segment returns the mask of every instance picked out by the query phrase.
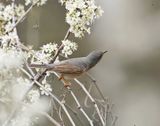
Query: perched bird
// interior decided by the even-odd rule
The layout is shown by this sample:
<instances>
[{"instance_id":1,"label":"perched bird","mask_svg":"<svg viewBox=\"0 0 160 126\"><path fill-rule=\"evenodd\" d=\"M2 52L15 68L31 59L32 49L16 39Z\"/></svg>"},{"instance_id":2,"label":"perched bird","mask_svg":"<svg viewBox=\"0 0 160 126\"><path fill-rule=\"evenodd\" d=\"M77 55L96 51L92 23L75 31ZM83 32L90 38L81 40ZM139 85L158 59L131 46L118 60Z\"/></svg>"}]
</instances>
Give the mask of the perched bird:
<instances>
[{"instance_id":1,"label":"perched bird","mask_svg":"<svg viewBox=\"0 0 160 126\"><path fill-rule=\"evenodd\" d=\"M64 82L64 86L67 87L71 85L72 84L68 81L78 77L89 70L93 67L99 62L103 55L103 54L107 52L108 51L101 52L103 51L94 51L90 53L88 53L90 54L85 57L83 57L73 58L61 61L57 63L49 64L30 64L30 67L33 68L45 68L49 70L47 71L52 71L56 72L60 74L60 76L59 80L62 80Z\"/></svg>"}]
</instances>

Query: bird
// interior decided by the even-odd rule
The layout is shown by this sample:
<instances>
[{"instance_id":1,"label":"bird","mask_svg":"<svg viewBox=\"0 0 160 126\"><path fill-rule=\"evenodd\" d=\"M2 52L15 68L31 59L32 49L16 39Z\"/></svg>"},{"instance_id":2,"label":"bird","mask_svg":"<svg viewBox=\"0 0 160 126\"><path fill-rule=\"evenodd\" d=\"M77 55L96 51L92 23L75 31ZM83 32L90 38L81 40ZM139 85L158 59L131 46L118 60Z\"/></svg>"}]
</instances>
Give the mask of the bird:
<instances>
[{"instance_id":1,"label":"bird","mask_svg":"<svg viewBox=\"0 0 160 126\"><path fill-rule=\"evenodd\" d=\"M64 87L69 87L71 85L70 80L71 80L80 76L85 73L96 65L101 59L106 52L109 52L107 51L91 51L87 56L83 57L72 58L60 61L56 63L48 64L30 64L30 67L33 68L46 68L48 72L49 71L53 71L56 72L60 74L59 80L62 80L64 83Z\"/></svg>"}]
</instances>

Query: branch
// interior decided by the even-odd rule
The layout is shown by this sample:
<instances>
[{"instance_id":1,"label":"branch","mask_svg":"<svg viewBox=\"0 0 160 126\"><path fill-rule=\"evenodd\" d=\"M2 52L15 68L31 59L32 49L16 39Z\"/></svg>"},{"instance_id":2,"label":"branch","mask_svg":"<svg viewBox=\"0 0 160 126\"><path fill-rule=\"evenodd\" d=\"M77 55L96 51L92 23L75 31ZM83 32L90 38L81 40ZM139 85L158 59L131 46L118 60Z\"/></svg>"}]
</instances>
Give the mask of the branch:
<instances>
[{"instance_id":1,"label":"branch","mask_svg":"<svg viewBox=\"0 0 160 126\"><path fill-rule=\"evenodd\" d=\"M77 107L82 113L88 121L90 124L90 126L93 126L93 122L84 110L81 106L77 98L73 92L70 87L67 87L68 90L71 94L77 105ZM60 76L55 72L54 73L59 79Z\"/></svg>"},{"instance_id":2,"label":"branch","mask_svg":"<svg viewBox=\"0 0 160 126\"><path fill-rule=\"evenodd\" d=\"M105 126L105 123L99 109L97 104L96 103L94 99L87 90L84 86L79 80L75 79L74 79L76 82L83 90L87 95L92 102L95 108L98 115L103 126Z\"/></svg>"},{"instance_id":3,"label":"branch","mask_svg":"<svg viewBox=\"0 0 160 126\"><path fill-rule=\"evenodd\" d=\"M61 106L66 114L72 125L73 126L75 126L75 124L67 110L63 102L60 101L55 95L50 92L47 91L42 84L40 84L37 80L33 80L35 83L37 85L47 92L57 103ZM32 77L25 69L21 68L21 69L30 79Z\"/></svg>"},{"instance_id":4,"label":"branch","mask_svg":"<svg viewBox=\"0 0 160 126\"><path fill-rule=\"evenodd\" d=\"M49 115L47 114L49 113L43 112L38 112L41 114L45 116L56 126L61 126L56 120Z\"/></svg>"},{"instance_id":5,"label":"branch","mask_svg":"<svg viewBox=\"0 0 160 126\"><path fill-rule=\"evenodd\" d=\"M106 101L106 99L103 95L96 82L96 81L95 77L94 79L92 75L87 72L86 75L88 76L95 86L100 95L104 101L105 103Z\"/></svg>"},{"instance_id":6,"label":"branch","mask_svg":"<svg viewBox=\"0 0 160 126\"><path fill-rule=\"evenodd\" d=\"M14 26L10 29L3 34L8 34L10 32L15 28L16 28L16 27L24 18L32 9L39 1L37 0L37 2L33 3L27 10L17 21L18 22L15 22Z\"/></svg>"}]
</instances>

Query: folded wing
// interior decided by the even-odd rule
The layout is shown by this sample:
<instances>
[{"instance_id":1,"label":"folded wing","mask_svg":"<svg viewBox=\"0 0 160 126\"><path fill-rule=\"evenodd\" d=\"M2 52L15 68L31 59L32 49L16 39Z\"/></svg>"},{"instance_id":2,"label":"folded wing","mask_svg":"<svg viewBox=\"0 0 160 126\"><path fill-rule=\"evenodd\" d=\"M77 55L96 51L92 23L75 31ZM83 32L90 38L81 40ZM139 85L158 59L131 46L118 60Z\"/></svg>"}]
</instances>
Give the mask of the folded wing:
<instances>
[{"instance_id":1,"label":"folded wing","mask_svg":"<svg viewBox=\"0 0 160 126\"><path fill-rule=\"evenodd\" d=\"M69 64L65 63L67 64L62 64L54 65L54 67L48 70L53 71L64 74L81 74L83 71L84 70L79 67L72 64Z\"/></svg>"}]
</instances>

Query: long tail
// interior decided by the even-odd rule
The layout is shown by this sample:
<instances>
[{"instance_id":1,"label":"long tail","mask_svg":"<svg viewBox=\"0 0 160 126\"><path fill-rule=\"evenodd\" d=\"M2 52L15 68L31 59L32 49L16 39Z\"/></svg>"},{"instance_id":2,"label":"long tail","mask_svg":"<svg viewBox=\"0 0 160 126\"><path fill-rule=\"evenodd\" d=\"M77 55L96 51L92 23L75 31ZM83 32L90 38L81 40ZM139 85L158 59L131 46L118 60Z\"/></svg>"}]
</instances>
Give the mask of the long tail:
<instances>
[{"instance_id":1,"label":"long tail","mask_svg":"<svg viewBox=\"0 0 160 126\"><path fill-rule=\"evenodd\" d=\"M48 65L46 64L30 64L29 66L32 68L48 68Z\"/></svg>"}]
</instances>

